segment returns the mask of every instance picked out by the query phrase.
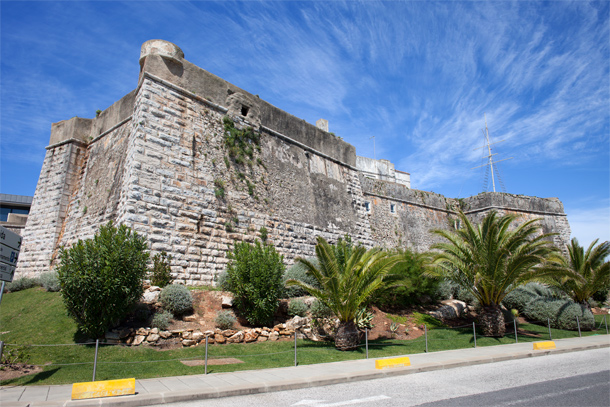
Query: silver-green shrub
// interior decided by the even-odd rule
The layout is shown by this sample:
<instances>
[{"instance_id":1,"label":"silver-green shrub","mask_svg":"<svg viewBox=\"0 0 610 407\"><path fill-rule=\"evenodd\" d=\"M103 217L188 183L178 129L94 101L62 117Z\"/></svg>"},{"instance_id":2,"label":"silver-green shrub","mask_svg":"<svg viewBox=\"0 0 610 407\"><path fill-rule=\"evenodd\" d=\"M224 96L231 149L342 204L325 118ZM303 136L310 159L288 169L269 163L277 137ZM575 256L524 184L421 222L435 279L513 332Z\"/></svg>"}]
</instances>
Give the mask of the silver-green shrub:
<instances>
[{"instance_id":1,"label":"silver-green shrub","mask_svg":"<svg viewBox=\"0 0 610 407\"><path fill-rule=\"evenodd\" d=\"M217 313L215 320L216 326L220 329L224 330L233 328L236 321L236 319L232 312L227 310L225 310Z\"/></svg>"},{"instance_id":2,"label":"silver-green shrub","mask_svg":"<svg viewBox=\"0 0 610 407\"><path fill-rule=\"evenodd\" d=\"M171 320L173 316L171 312L165 310L161 310L163 311L156 312L153 317L151 324L152 327L155 327L161 330L167 330L170 324Z\"/></svg>"},{"instance_id":3,"label":"silver-green shrub","mask_svg":"<svg viewBox=\"0 0 610 407\"><path fill-rule=\"evenodd\" d=\"M318 288L319 288L319 283L314 277L307 273L306 268L302 263L298 262L285 271L282 277L282 284L284 287L284 296L287 298L299 297L309 295L307 291L298 286L292 286L286 287L285 285L286 281L292 279L306 283ZM317 258L309 258L308 260L317 266Z\"/></svg>"},{"instance_id":4,"label":"silver-green shrub","mask_svg":"<svg viewBox=\"0 0 610 407\"><path fill-rule=\"evenodd\" d=\"M330 308L323 303L317 299L315 299L312 304L310 308L310 312L311 312L313 318L328 318L332 316L333 314Z\"/></svg>"},{"instance_id":5,"label":"silver-green shrub","mask_svg":"<svg viewBox=\"0 0 610 407\"><path fill-rule=\"evenodd\" d=\"M188 288L182 285L174 284L165 287L159 296L159 300L161 303L163 308L170 312L175 316L179 316L193 309L193 301L192 296Z\"/></svg>"},{"instance_id":6,"label":"silver-green shrub","mask_svg":"<svg viewBox=\"0 0 610 407\"><path fill-rule=\"evenodd\" d=\"M305 317L309 308L305 302L301 300L297 299L293 300L291 300L288 306L288 314L292 316L296 316Z\"/></svg>"},{"instance_id":7,"label":"silver-green shrub","mask_svg":"<svg viewBox=\"0 0 610 407\"><path fill-rule=\"evenodd\" d=\"M545 323L549 321L552 328L568 330L577 330L579 321L581 330L592 330L595 326L594 316L590 310L585 306L581 304L575 303L571 300L561 299L550 297L539 297L528 303L524 311L525 315L533 322L540 322ZM577 316L579 320L577 323Z\"/></svg>"},{"instance_id":8,"label":"silver-green shrub","mask_svg":"<svg viewBox=\"0 0 610 407\"><path fill-rule=\"evenodd\" d=\"M15 292L24 290L35 287L40 286L40 283L38 279L26 277L22 277L14 280L12 282L5 284L5 291L11 292Z\"/></svg>"},{"instance_id":9,"label":"silver-green shrub","mask_svg":"<svg viewBox=\"0 0 610 407\"><path fill-rule=\"evenodd\" d=\"M61 289L60 282L58 276L56 272L49 272L40 274L39 281L41 285L46 291L51 292L57 292Z\"/></svg>"},{"instance_id":10,"label":"silver-green shrub","mask_svg":"<svg viewBox=\"0 0 610 407\"><path fill-rule=\"evenodd\" d=\"M516 309L520 312L524 312L529 302L533 300L541 297L556 298L560 298L560 295L557 291L539 283L532 282L516 288L507 295L501 303L508 309Z\"/></svg>"}]
</instances>

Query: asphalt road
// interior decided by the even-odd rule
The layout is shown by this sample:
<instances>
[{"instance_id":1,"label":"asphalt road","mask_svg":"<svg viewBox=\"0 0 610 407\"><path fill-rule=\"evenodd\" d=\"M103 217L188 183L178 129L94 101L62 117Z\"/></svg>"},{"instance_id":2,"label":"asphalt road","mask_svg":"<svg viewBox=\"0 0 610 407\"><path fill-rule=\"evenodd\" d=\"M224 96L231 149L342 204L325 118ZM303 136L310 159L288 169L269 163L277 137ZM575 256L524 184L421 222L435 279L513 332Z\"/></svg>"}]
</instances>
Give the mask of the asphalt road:
<instances>
[{"instance_id":1,"label":"asphalt road","mask_svg":"<svg viewBox=\"0 0 610 407\"><path fill-rule=\"evenodd\" d=\"M389 378L288 391L169 404L164 405L171 407L200 407L217 406L221 407L270 406L301 406L305 407L364 406L378 407L389 406L539 406L597 406L610 407L610 348L600 349L494 363L407 375Z\"/></svg>"}]
</instances>

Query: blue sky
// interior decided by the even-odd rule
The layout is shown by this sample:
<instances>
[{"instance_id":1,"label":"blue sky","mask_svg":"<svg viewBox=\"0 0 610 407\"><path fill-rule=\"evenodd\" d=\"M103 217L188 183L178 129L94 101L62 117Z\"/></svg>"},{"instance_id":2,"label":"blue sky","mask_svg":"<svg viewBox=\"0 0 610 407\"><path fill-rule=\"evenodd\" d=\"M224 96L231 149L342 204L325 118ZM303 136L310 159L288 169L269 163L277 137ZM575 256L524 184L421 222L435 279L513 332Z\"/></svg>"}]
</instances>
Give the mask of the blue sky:
<instances>
[{"instance_id":1,"label":"blue sky","mask_svg":"<svg viewBox=\"0 0 610 407\"><path fill-rule=\"evenodd\" d=\"M358 155L387 159L411 175L412 187L455 197L473 196L483 190L484 168L470 169L483 163L481 153L485 113L492 141L506 140L493 146L498 159L515 157L498 165L508 193L561 198L574 234L585 245L595 238L610 239L610 2L573 1L489 1L396 1L216 2L210 1L52 2L1 1L1 42L0 193L33 195L50 135L51 123L77 116L91 118L137 86L140 45L148 39L170 40L182 48L187 60L313 124L319 117L329 120L330 131L356 146Z\"/></svg>"}]
</instances>

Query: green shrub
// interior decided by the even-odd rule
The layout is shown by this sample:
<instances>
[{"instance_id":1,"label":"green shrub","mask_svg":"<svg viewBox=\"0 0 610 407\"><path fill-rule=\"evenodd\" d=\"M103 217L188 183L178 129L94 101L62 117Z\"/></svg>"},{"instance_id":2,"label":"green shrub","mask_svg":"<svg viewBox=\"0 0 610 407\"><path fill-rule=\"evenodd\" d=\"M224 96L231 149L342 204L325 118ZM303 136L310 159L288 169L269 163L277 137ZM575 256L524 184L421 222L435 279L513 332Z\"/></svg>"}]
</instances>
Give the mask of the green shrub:
<instances>
[{"instance_id":1,"label":"green shrub","mask_svg":"<svg viewBox=\"0 0 610 407\"><path fill-rule=\"evenodd\" d=\"M310 308L310 311L313 318L328 318L332 316L333 314L331 309L323 303L317 299L315 299L312 304Z\"/></svg>"},{"instance_id":2,"label":"green shrub","mask_svg":"<svg viewBox=\"0 0 610 407\"><path fill-rule=\"evenodd\" d=\"M549 321L552 328L568 330L578 330L577 316L578 317L581 330L592 330L595 326L594 316L586 306L576 303L568 299L560 299L552 297L538 297L528 303L524 312L527 318L535 322L539 322L545 325Z\"/></svg>"},{"instance_id":3,"label":"green shrub","mask_svg":"<svg viewBox=\"0 0 610 407\"><path fill-rule=\"evenodd\" d=\"M435 298L439 283L437 279L431 278L424 275L424 255L407 250L400 249L395 253L400 256L402 261L394 266L386 279L395 283L376 295L374 302L382 308L400 308L408 305L419 304L427 300Z\"/></svg>"},{"instance_id":4,"label":"green shrub","mask_svg":"<svg viewBox=\"0 0 610 407\"><path fill-rule=\"evenodd\" d=\"M120 322L143 294L143 281L147 273L147 263L149 256L146 250L146 239L123 225L117 228L111 222L100 227L93 239L80 240L69 249L60 248L60 264L57 269L60 282L63 301L69 315L73 317L81 331L93 338L100 338L111 325Z\"/></svg>"},{"instance_id":5,"label":"green shrub","mask_svg":"<svg viewBox=\"0 0 610 407\"><path fill-rule=\"evenodd\" d=\"M152 320L151 325L153 327L155 327L161 330L166 330L169 326L173 316L171 312L164 310L155 313Z\"/></svg>"},{"instance_id":6,"label":"green shrub","mask_svg":"<svg viewBox=\"0 0 610 407\"><path fill-rule=\"evenodd\" d=\"M180 316L193 309L193 301L191 293L185 285L174 284L165 287L159 296L159 301L162 305L163 308L170 312L175 316Z\"/></svg>"},{"instance_id":7,"label":"green shrub","mask_svg":"<svg viewBox=\"0 0 610 407\"><path fill-rule=\"evenodd\" d=\"M273 246L261 244L258 240L253 245L246 242L236 243L234 249L228 253L229 262L227 266L229 285L234 295L234 304L251 325L264 325L270 323L277 308L282 291L281 279L285 268L283 264L283 256L279 255Z\"/></svg>"},{"instance_id":8,"label":"green shrub","mask_svg":"<svg viewBox=\"0 0 610 407\"><path fill-rule=\"evenodd\" d=\"M148 323L151 314L151 310L148 305L144 303L139 302L134 305L133 307L133 311L131 313L133 316L134 320L139 322L142 323Z\"/></svg>"},{"instance_id":9,"label":"green shrub","mask_svg":"<svg viewBox=\"0 0 610 407\"><path fill-rule=\"evenodd\" d=\"M15 292L24 290L35 287L40 286L40 283L38 279L34 278L24 277L16 279L9 283L5 283L5 291L11 292Z\"/></svg>"},{"instance_id":10,"label":"green shrub","mask_svg":"<svg viewBox=\"0 0 610 407\"><path fill-rule=\"evenodd\" d=\"M298 300L291 300L288 306L288 314L292 316L296 316L305 317L309 308L305 302L297 299Z\"/></svg>"},{"instance_id":11,"label":"green shrub","mask_svg":"<svg viewBox=\"0 0 610 407\"><path fill-rule=\"evenodd\" d=\"M299 286L292 286L286 287L285 284L287 280L292 279L306 283L318 288L321 288L317 280L307 272L306 267L302 263L298 262L287 269L282 278L282 285L284 288L284 296L287 298L299 297L308 295L308 292ZM317 258L309 258L308 260L317 266Z\"/></svg>"},{"instance_id":12,"label":"green shrub","mask_svg":"<svg viewBox=\"0 0 610 407\"><path fill-rule=\"evenodd\" d=\"M48 272L40 275L39 280L42 287L48 292L58 292L61 288L58 276L56 272Z\"/></svg>"},{"instance_id":13,"label":"green shrub","mask_svg":"<svg viewBox=\"0 0 610 407\"><path fill-rule=\"evenodd\" d=\"M232 329L236 321L235 317L231 311L224 310L217 313L215 320L216 325L218 328L223 330L228 329Z\"/></svg>"},{"instance_id":14,"label":"green shrub","mask_svg":"<svg viewBox=\"0 0 610 407\"><path fill-rule=\"evenodd\" d=\"M150 276L151 281L151 285L158 286L162 288L172 283L173 279L171 275L171 270L170 263L172 259L172 256L167 254L164 250L160 253L156 254L153 258L153 267Z\"/></svg>"}]
</instances>

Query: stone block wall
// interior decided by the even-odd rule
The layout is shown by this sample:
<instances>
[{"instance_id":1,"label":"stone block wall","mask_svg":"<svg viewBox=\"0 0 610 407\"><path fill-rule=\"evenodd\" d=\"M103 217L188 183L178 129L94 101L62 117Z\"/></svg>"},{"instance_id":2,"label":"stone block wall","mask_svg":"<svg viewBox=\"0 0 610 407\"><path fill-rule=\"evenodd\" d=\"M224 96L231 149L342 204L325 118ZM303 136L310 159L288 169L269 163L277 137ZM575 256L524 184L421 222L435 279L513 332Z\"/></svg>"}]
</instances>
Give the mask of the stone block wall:
<instances>
[{"instance_id":1,"label":"stone block wall","mask_svg":"<svg viewBox=\"0 0 610 407\"><path fill-rule=\"evenodd\" d=\"M430 231L434 229L451 229L457 226L457 211L461 209L473 222L478 223L491 211L496 211L501 215L508 213L515 213L521 222L538 219L543 233L558 233L552 238L557 247L564 248L570 238L570 227L561 202L556 198L542 198L502 193L486 193L463 199L451 199L435 193L410 189L396 183L373 179L360 175L366 201L370 202L369 221L371 225L371 233L376 243L385 247L401 247L408 246L419 252L425 251L441 239Z\"/></svg>"},{"instance_id":2,"label":"stone block wall","mask_svg":"<svg viewBox=\"0 0 610 407\"><path fill-rule=\"evenodd\" d=\"M162 43L164 55L156 55L154 41L144 46L138 87L94 119L73 119L55 124L24 234L24 243L17 270L17 275L30 275L48 271L56 258L58 248L92 236L100 225L110 220L126 224L147 237L152 254L165 251L173 256L172 271L176 281L188 284L213 284L214 276L226 268L228 250L238 241L253 241L261 236L261 227L267 230L269 240L291 265L296 257L313 256L317 235L333 241L346 234L367 246L408 246L419 251L427 250L436 241L429 229L453 227L457 208L463 208L475 221L492 209L519 212L526 217L543 216L545 230L559 232L556 242L568 242L569 226L559 200L496 194L487 194L461 200L450 199L431 192L413 190L402 184L369 178L356 168L355 148L325 131L292 116L188 62L174 44ZM253 148L253 157L242 161L231 158L225 140L225 117L229 117L237 130L252 126L260 137L260 146Z\"/></svg>"},{"instance_id":3,"label":"stone block wall","mask_svg":"<svg viewBox=\"0 0 610 407\"><path fill-rule=\"evenodd\" d=\"M56 252L69 207L70 199L74 191L74 186L78 179L86 149L86 145L79 141L74 140L61 142L53 146L48 146L26 226L23 232L23 241L16 274L20 276L33 276L50 270L51 262Z\"/></svg>"}]
</instances>

